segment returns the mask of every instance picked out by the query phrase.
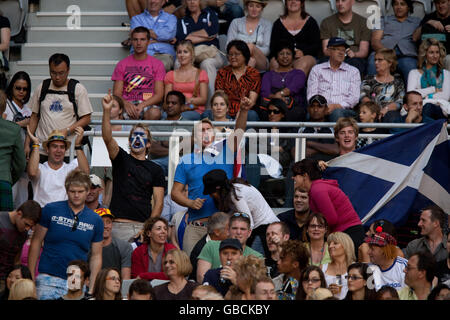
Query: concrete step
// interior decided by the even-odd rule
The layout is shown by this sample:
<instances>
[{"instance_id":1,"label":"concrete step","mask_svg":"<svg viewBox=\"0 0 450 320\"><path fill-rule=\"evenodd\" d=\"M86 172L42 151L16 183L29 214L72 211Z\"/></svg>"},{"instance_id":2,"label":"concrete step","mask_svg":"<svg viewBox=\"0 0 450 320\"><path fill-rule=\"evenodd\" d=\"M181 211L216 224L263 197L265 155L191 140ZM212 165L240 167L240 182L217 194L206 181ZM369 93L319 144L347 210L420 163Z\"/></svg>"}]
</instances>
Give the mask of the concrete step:
<instances>
[{"instance_id":1,"label":"concrete step","mask_svg":"<svg viewBox=\"0 0 450 320\"><path fill-rule=\"evenodd\" d=\"M112 89L114 83L110 80L110 76L79 76L71 75L71 77L75 78L81 82L89 92L107 93L108 89ZM50 77L47 75L30 75L31 80L32 84L32 88L35 88L45 79Z\"/></svg>"},{"instance_id":2,"label":"concrete step","mask_svg":"<svg viewBox=\"0 0 450 320\"><path fill-rule=\"evenodd\" d=\"M77 5L81 10L81 15L85 11L102 11L106 10L111 11L126 11L125 0L79 0L75 1L71 0L40 0L40 4L39 11L56 11L60 12L63 11L67 11L67 8L73 5Z\"/></svg>"},{"instance_id":3,"label":"concrete step","mask_svg":"<svg viewBox=\"0 0 450 320\"><path fill-rule=\"evenodd\" d=\"M81 19L81 27L92 26L120 26L124 22L129 23L130 20L126 11L115 11L117 12L103 11L98 12L94 11L89 12L83 12L80 17ZM68 18L70 14L66 12L45 12L39 11L39 12L28 14L27 26L51 26L55 27L68 25Z\"/></svg>"},{"instance_id":4,"label":"concrete step","mask_svg":"<svg viewBox=\"0 0 450 320\"><path fill-rule=\"evenodd\" d=\"M107 60L103 61L93 60L89 61L71 60L70 74L74 76L111 76L118 61L119 60ZM31 75L48 75L49 73L48 60L41 60L37 61L19 61L10 63L10 69L11 75L18 71L25 71Z\"/></svg>"},{"instance_id":5,"label":"concrete step","mask_svg":"<svg viewBox=\"0 0 450 320\"><path fill-rule=\"evenodd\" d=\"M47 60L53 54L58 52L67 54L71 59L78 60L97 60L120 60L129 55L129 50L122 47L120 43L25 43L22 48L22 55L21 59L24 61L31 60Z\"/></svg>"},{"instance_id":6,"label":"concrete step","mask_svg":"<svg viewBox=\"0 0 450 320\"><path fill-rule=\"evenodd\" d=\"M66 27L29 27L27 34L27 42L32 43L45 43L50 41L55 42L71 43L75 42L96 43L100 40L103 42L119 43L129 36L129 27L83 27L79 29L70 29Z\"/></svg>"}]
</instances>

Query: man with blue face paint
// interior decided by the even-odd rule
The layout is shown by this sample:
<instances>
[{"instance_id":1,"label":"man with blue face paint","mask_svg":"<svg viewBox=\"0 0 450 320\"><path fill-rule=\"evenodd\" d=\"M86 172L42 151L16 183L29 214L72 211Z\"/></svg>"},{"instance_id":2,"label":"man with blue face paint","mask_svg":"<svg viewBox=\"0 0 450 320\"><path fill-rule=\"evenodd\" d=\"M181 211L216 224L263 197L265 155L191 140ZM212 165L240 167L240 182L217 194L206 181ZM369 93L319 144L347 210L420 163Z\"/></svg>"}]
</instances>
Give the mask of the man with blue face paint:
<instances>
[{"instance_id":1,"label":"man with blue face paint","mask_svg":"<svg viewBox=\"0 0 450 320\"><path fill-rule=\"evenodd\" d=\"M129 141L129 154L119 146L112 136L112 131L110 121L110 112L113 100L110 93L103 98L102 136L108 151L112 166L113 186L110 209L114 213L115 217L113 224L112 236L127 241L131 241L136 234L141 231L144 222L151 217L159 217L162 211L163 205L165 181L165 177L161 167L147 158L151 144L151 134L148 128L141 124L137 124L130 130ZM152 208L152 196L154 201L154 204Z\"/></svg>"}]
</instances>

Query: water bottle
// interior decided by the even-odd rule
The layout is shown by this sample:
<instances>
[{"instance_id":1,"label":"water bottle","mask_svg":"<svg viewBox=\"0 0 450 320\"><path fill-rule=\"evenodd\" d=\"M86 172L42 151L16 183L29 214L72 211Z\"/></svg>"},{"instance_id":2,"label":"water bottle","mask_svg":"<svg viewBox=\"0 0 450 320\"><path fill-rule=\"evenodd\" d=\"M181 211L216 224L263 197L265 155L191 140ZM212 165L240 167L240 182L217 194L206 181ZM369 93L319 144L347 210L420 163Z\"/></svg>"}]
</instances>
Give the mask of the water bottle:
<instances>
[{"instance_id":1,"label":"water bottle","mask_svg":"<svg viewBox=\"0 0 450 320\"><path fill-rule=\"evenodd\" d=\"M226 283L228 279L226 279L222 276L220 276L220 282L221 284L225 284ZM228 260L226 263L226 266L231 266L231 261Z\"/></svg>"}]
</instances>

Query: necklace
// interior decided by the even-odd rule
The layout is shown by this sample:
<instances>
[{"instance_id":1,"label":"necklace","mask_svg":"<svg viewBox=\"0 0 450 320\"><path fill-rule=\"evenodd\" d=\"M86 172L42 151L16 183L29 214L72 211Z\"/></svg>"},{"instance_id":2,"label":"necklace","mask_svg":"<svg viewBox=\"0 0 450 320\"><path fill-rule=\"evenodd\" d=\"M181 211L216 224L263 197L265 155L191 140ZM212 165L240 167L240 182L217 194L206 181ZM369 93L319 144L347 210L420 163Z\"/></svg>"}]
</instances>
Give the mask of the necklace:
<instances>
[{"instance_id":1,"label":"necklace","mask_svg":"<svg viewBox=\"0 0 450 320\"><path fill-rule=\"evenodd\" d=\"M289 71L282 71L284 72L279 71L277 72L281 78L282 86L284 89L286 86L286 84L285 84L287 76L290 74L288 73L292 70L287 70ZM283 75L284 73L284 77Z\"/></svg>"}]
</instances>

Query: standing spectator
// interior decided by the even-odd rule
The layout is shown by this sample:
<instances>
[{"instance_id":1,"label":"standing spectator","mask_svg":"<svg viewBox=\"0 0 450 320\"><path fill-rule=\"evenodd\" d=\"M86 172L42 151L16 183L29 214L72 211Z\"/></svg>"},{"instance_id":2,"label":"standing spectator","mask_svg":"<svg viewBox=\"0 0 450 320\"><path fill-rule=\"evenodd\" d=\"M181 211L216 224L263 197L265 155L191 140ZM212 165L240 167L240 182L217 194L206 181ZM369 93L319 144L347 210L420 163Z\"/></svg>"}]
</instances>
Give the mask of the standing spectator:
<instances>
[{"instance_id":1,"label":"standing spectator","mask_svg":"<svg viewBox=\"0 0 450 320\"><path fill-rule=\"evenodd\" d=\"M85 295L85 287L89 280L90 273L89 266L86 261L82 260L74 260L69 263L67 269L67 293L56 300L88 300L89 297Z\"/></svg>"},{"instance_id":2,"label":"standing spectator","mask_svg":"<svg viewBox=\"0 0 450 320\"><path fill-rule=\"evenodd\" d=\"M335 140L338 146L339 150L339 156L353 151L356 149L356 144L358 137L359 132L359 128L355 119L347 117L345 118L341 118L336 121L334 128L334 132Z\"/></svg>"},{"instance_id":3,"label":"standing spectator","mask_svg":"<svg viewBox=\"0 0 450 320\"><path fill-rule=\"evenodd\" d=\"M311 213L307 222L305 226L307 242L306 240L305 244L310 252L310 260L308 264L318 266L331 262L331 260L328 249L328 245L326 241L327 236L328 232L328 224L326 218L320 213Z\"/></svg>"},{"instance_id":4,"label":"standing spectator","mask_svg":"<svg viewBox=\"0 0 450 320\"><path fill-rule=\"evenodd\" d=\"M94 210L101 208L106 208L99 202L99 198L102 193L104 189L102 180L96 175L94 174L90 174L91 185L90 190L86 199L86 206L92 210L96 211Z\"/></svg>"},{"instance_id":5,"label":"standing spectator","mask_svg":"<svg viewBox=\"0 0 450 320\"><path fill-rule=\"evenodd\" d=\"M117 96L122 97L125 109L124 118L135 120L141 119L150 120L159 120L161 117L161 112L158 105L162 102L164 95L164 82L165 70L162 62L147 53L147 48L150 41L150 33L148 29L144 27L136 27L131 33L131 37L134 53L123 59L117 64L110 79L114 82L113 89L113 94Z\"/></svg>"},{"instance_id":6,"label":"standing spectator","mask_svg":"<svg viewBox=\"0 0 450 320\"><path fill-rule=\"evenodd\" d=\"M135 279L131 284L129 288L128 295L128 300L153 300L155 296L154 290L149 281L144 279Z\"/></svg>"},{"instance_id":7,"label":"standing spectator","mask_svg":"<svg viewBox=\"0 0 450 320\"><path fill-rule=\"evenodd\" d=\"M290 239L303 241L304 240L303 236L306 224L309 218L310 213L309 201L309 197L308 192L304 192L297 186L294 191L294 197L293 204L294 208L288 211L279 214L277 217L288 225L290 232Z\"/></svg>"},{"instance_id":8,"label":"standing spectator","mask_svg":"<svg viewBox=\"0 0 450 320\"><path fill-rule=\"evenodd\" d=\"M348 291L346 296L344 300L374 300L376 291L372 288L370 288L370 280L369 278L371 274L370 270L367 264L358 262L355 262L348 267L348 271L346 277L348 284Z\"/></svg>"},{"instance_id":9,"label":"standing spectator","mask_svg":"<svg viewBox=\"0 0 450 320\"><path fill-rule=\"evenodd\" d=\"M436 276L438 280L438 283L444 283L450 286L450 231L447 235L447 259L442 260L436 263Z\"/></svg>"},{"instance_id":10,"label":"standing spectator","mask_svg":"<svg viewBox=\"0 0 450 320\"><path fill-rule=\"evenodd\" d=\"M350 236L357 250L360 244L364 242L365 233L360 219L348 197L340 188L336 180L322 179L322 173L316 160L304 159L294 164L292 169L293 173L293 177L295 184L302 188L309 193L309 201L310 207L313 212L321 212L327 220L330 233L338 231L344 232ZM355 250L355 255L358 253Z\"/></svg>"},{"instance_id":11,"label":"standing spectator","mask_svg":"<svg viewBox=\"0 0 450 320\"><path fill-rule=\"evenodd\" d=\"M251 101L250 106L251 108L256 105L260 90L261 84L261 77L259 72L254 68L247 65L251 57L248 45L243 40L234 40L229 42L226 49L229 62L229 65L222 68L217 72L217 76L215 79L215 90L223 90L228 96L230 103L228 113L232 118L236 117L240 108L241 101L244 97L248 97ZM248 115L250 121L258 121L259 119L258 115L255 110L249 110ZM210 83L212 80L210 77Z\"/></svg>"},{"instance_id":12,"label":"standing spectator","mask_svg":"<svg viewBox=\"0 0 450 320\"><path fill-rule=\"evenodd\" d=\"M142 26L150 30L150 42L147 48L147 53L157 59L163 62L166 72L172 69L174 64L175 53L171 41L176 37L177 18L172 14L165 12L162 8L166 1L167 0L147 0L147 9L142 13L131 18L130 23L130 29L133 30L137 27Z\"/></svg>"},{"instance_id":13,"label":"standing spectator","mask_svg":"<svg viewBox=\"0 0 450 320\"><path fill-rule=\"evenodd\" d=\"M190 263L189 258L185 252L175 248L168 251L164 258L163 265L164 273L169 280L170 281L154 287L155 296L154 300L184 300L191 299L193 290L198 284L192 281L188 281L186 278L192 271L192 266Z\"/></svg>"},{"instance_id":14,"label":"standing spectator","mask_svg":"<svg viewBox=\"0 0 450 320\"><path fill-rule=\"evenodd\" d=\"M131 258L133 250L130 243L112 236L112 232L114 216L108 208L100 208L95 210L95 211L102 219L104 226L102 246L102 269L107 268L114 268L120 271L122 280L128 280L131 276Z\"/></svg>"},{"instance_id":15,"label":"standing spectator","mask_svg":"<svg viewBox=\"0 0 450 320\"><path fill-rule=\"evenodd\" d=\"M357 114L353 111L353 107L358 103L360 95L361 76L358 69L344 62L349 45L343 38L333 37L327 41L324 49L330 57L329 61L318 64L313 67L308 78L307 89L307 97L308 101L312 96L319 94L326 98L328 105L328 114L330 122L335 122L341 117L353 117ZM349 2L355 0L344 0Z\"/></svg>"},{"instance_id":16,"label":"standing spectator","mask_svg":"<svg viewBox=\"0 0 450 320\"><path fill-rule=\"evenodd\" d=\"M23 142L21 138L21 130L20 126L4 119L3 117L6 107L7 98L3 91L0 90L0 135L2 138L0 144L0 211L4 211L13 210L14 207L13 202L12 186L19 180L25 169L26 165L26 160L24 155Z\"/></svg>"},{"instance_id":17,"label":"standing spectator","mask_svg":"<svg viewBox=\"0 0 450 320\"><path fill-rule=\"evenodd\" d=\"M405 274L405 280L406 286L398 292L400 300L426 300L432 289L432 282L435 275L435 261L431 253L424 251L420 251L413 254L409 257L408 263L404 270Z\"/></svg>"},{"instance_id":18,"label":"standing spectator","mask_svg":"<svg viewBox=\"0 0 450 320\"><path fill-rule=\"evenodd\" d=\"M32 200L28 200L15 210L8 212L0 211L0 252L2 253L0 257L0 297L5 289L5 281L10 271L19 260L22 248L27 238L27 233L36 224L41 220L41 208L39 204Z\"/></svg>"},{"instance_id":19,"label":"standing spectator","mask_svg":"<svg viewBox=\"0 0 450 320\"><path fill-rule=\"evenodd\" d=\"M165 95L174 90L183 93L186 99L182 106L182 115L185 120L199 120L201 115L205 110L205 105L207 104L208 94L208 87L209 81L207 72L194 66L195 54L194 46L190 40L180 40L176 46L176 52L177 60L180 67L167 73L164 79L165 89Z\"/></svg>"},{"instance_id":20,"label":"standing spectator","mask_svg":"<svg viewBox=\"0 0 450 320\"><path fill-rule=\"evenodd\" d=\"M71 142L65 137L65 131L57 130L52 131L42 145L47 154L47 161L40 163L39 146L40 148L40 140L32 134L28 126L28 136L32 143L32 149L28 163L27 172L33 187L33 199L39 203L42 207L52 202L67 200L67 194L64 188L65 180L68 174L74 169L78 168L89 175L89 163L81 145L83 137L84 131L82 127L76 127L74 131L76 135L75 143L75 147L77 158L74 158L69 164L64 161L65 152L70 148Z\"/></svg>"},{"instance_id":21,"label":"standing spectator","mask_svg":"<svg viewBox=\"0 0 450 320\"><path fill-rule=\"evenodd\" d=\"M413 39L413 34L420 23L420 18L410 15L414 12L413 0L394 0L392 3L393 15L382 16L379 24L380 28L372 30L371 45L374 51L369 55L367 73L370 76L376 74L375 52L382 49L392 49L397 58L398 64L398 68L405 83L407 81L409 72L416 67L417 61L417 51L416 44Z\"/></svg>"},{"instance_id":22,"label":"standing spectator","mask_svg":"<svg viewBox=\"0 0 450 320\"><path fill-rule=\"evenodd\" d=\"M110 110L112 106L112 99L111 95L106 95L103 100L102 136L106 146L112 163L113 185L112 197L110 208L116 218L114 222L115 228L114 236L127 241L139 232L142 228L143 224L149 217L156 217L160 216L163 205L165 180L162 168L157 164L147 159L146 156L149 152L151 144L151 134L148 128L141 124L134 125L129 135L129 140L130 154L121 148L112 136L110 121ZM152 195L154 200L154 206L151 205Z\"/></svg>"},{"instance_id":23,"label":"standing spectator","mask_svg":"<svg viewBox=\"0 0 450 320\"><path fill-rule=\"evenodd\" d=\"M168 223L165 219L158 217L151 217L145 223L143 229L143 235L144 243L135 249L132 254L131 278L140 278L148 280L158 279L163 280L168 280L167 275L164 274L163 269L163 260L169 250L177 248L173 244L167 243L168 229Z\"/></svg>"},{"instance_id":24,"label":"standing spectator","mask_svg":"<svg viewBox=\"0 0 450 320\"><path fill-rule=\"evenodd\" d=\"M199 0L188 0L186 3L186 15L178 20L177 27L177 33L176 37L178 41L185 40L190 40L197 48L205 48L210 46L214 46L214 52L218 52L214 56L203 58L202 59L195 57L201 68L207 72L209 81L208 100L214 92L214 86L218 69L224 65L224 60L218 50L219 46L218 33L219 35L219 22L217 14L209 7L204 7L204 3ZM175 64L175 69L177 68L177 64Z\"/></svg>"},{"instance_id":25,"label":"standing spectator","mask_svg":"<svg viewBox=\"0 0 450 320\"><path fill-rule=\"evenodd\" d=\"M247 16L234 19L229 26L227 34L227 44L233 40L241 40L247 43L249 48L251 57L249 61L248 65L260 71L265 71L268 69L269 65L267 57L270 52L269 44L272 27L272 23L268 20L261 17L263 11L268 2L267 0L244 0L244 6L247 12Z\"/></svg>"},{"instance_id":26,"label":"standing spectator","mask_svg":"<svg viewBox=\"0 0 450 320\"><path fill-rule=\"evenodd\" d=\"M358 14L352 11L352 7L355 1L356 0L336 0L336 5L337 13L326 18L321 22L320 29L320 37L322 41L322 45L323 53L328 57L330 54L329 50L326 50L329 41L334 37L343 38L347 45L346 56L345 61L358 69L361 76L365 74L366 64L366 58L368 57L371 37L371 30L368 29L366 19Z\"/></svg>"},{"instance_id":27,"label":"standing spectator","mask_svg":"<svg viewBox=\"0 0 450 320\"><path fill-rule=\"evenodd\" d=\"M49 203L42 210L42 216L40 222L36 225L29 251L28 266L34 277L34 272L41 248L43 248L39 264L39 274L36 278L38 296L40 300L56 299L66 293L67 279L67 267L69 262L73 260L87 260L89 249L91 253L89 263L91 274L91 284L95 283L96 276L102 266L102 243L103 223L101 218L94 212L85 206L85 201L91 182L88 175L77 168L68 174L65 181L65 187L69 200ZM90 294L94 288L90 286Z\"/></svg>"},{"instance_id":28,"label":"standing spectator","mask_svg":"<svg viewBox=\"0 0 450 320\"><path fill-rule=\"evenodd\" d=\"M409 242L407 246L402 250L405 255L405 258L409 259L414 252L421 251L426 251L433 255L436 262L439 262L447 259L448 255L447 248L447 240L443 231L447 220L447 216L441 208L435 205L430 205L421 210L420 219L418 224L422 237Z\"/></svg>"},{"instance_id":29,"label":"standing spectator","mask_svg":"<svg viewBox=\"0 0 450 320\"><path fill-rule=\"evenodd\" d=\"M300 283L296 295L296 300L308 300L312 293L319 288L325 288L327 287L326 283L325 276L322 270L317 266L310 265L304 269L301 273L299 281Z\"/></svg>"},{"instance_id":30,"label":"standing spectator","mask_svg":"<svg viewBox=\"0 0 450 320\"><path fill-rule=\"evenodd\" d=\"M269 253L265 255L265 263L268 270L268 275L273 279L279 275L278 268L278 262L280 259L280 255L283 244L290 239L289 228L286 223L279 221L281 222L273 222L268 225L266 232L266 240L268 248Z\"/></svg>"},{"instance_id":31,"label":"standing spectator","mask_svg":"<svg viewBox=\"0 0 450 320\"><path fill-rule=\"evenodd\" d=\"M2 284L4 286L4 290L0 295L0 300L8 300L9 294L10 291L12 286L17 280L22 279L28 279L32 280L32 276L28 268L29 267L19 264L13 267L7 275L5 283L6 283L6 285Z\"/></svg>"},{"instance_id":32,"label":"standing spectator","mask_svg":"<svg viewBox=\"0 0 450 320\"><path fill-rule=\"evenodd\" d=\"M5 73L9 71L9 64L7 54L9 53L11 33L10 21L9 21L8 17L4 17L2 13L0 13L0 90L5 90L7 86L7 78Z\"/></svg>"},{"instance_id":33,"label":"standing spectator","mask_svg":"<svg viewBox=\"0 0 450 320\"><path fill-rule=\"evenodd\" d=\"M331 259L330 263L322 265L322 271L324 272L328 289L332 291L333 295L340 300L344 299L348 291L347 272L348 266L349 266L356 261L354 246L352 239L346 234L342 232L334 232L329 235L327 239L328 246Z\"/></svg>"},{"instance_id":34,"label":"standing spectator","mask_svg":"<svg viewBox=\"0 0 450 320\"><path fill-rule=\"evenodd\" d=\"M122 282L119 271L113 268L107 268L101 270L98 274L95 280L95 288L92 295L93 297L89 300L122 300L122 296L121 292Z\"/></svg>"},{"instance_id":35,"label":"standing spectator","mask_svg":"<svg viewBox=\"0 0 450 320\"><path fill-rule=\"evenodd\" d=\"M70 65L70 60L68 56L62 53L55 53L49 59L49 63L50 79L46 79L40 84L36 88L31 99L31 105L32 113L29 125L30 132L40 141L44 141L52 131L57 130L64 132L64 136L71 140L72 136L78 132L74 131L77 127L86 128L90 123L93 110L85 87L75 79L69 79ZM25 153L28 159L30 152L30 136L25 137ZM46 160L47 152L43 146L39 153L43 155L41 163ZM66 149L65 155L69 156L69 150Z\"/></svg>"},{"instance_id":36,"label":"standing spectator","mask_svg":"<svg viewBox=\"0 0 450 320\"><path fill-rule=\"evenodd\" d=\"M275 60L277 51L281 42L286 41L292 44L295 50L294 59L294 68L302 70L307 77L311 69L316 63L316 57L318 57L320 52L320 31L316 20L305 11L305 0L287 0L284 5L284 12L282 16L274 22L272 30L270 43L271 59L271 70L277 69L279 62Z\"/></svg>"}]
</instances>

